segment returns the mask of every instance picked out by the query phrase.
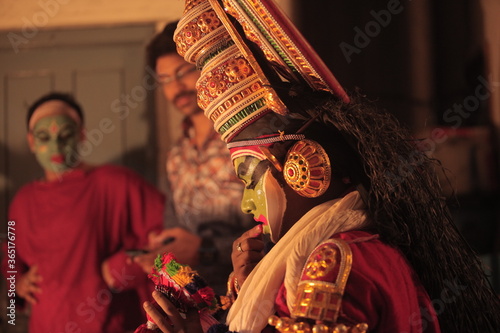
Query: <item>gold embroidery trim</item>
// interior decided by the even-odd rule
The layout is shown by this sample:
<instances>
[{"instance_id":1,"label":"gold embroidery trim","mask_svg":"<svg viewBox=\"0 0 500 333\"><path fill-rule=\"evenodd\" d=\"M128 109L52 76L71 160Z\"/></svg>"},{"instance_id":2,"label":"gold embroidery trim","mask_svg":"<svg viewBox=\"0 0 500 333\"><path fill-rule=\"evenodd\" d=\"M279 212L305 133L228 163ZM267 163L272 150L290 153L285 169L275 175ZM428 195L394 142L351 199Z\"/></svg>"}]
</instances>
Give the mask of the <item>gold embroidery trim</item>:
<instances>
[{"instance_id":1,"label":"gold embroidery trim","mask_svg":"<svg viewBox=\"0 0 500 333\"><path fill-rule=\"evenodd\" d=\"M301 281L298 286L296 302L291 313L291 318L285 317L278 317L274 315L268 318L268 323L282 333L366 333L369 326L365 323L361 323L351 326L337 323L338 316L340 311L342 299L347 281L352 265L352 252L348 244L344 241L340 239L331 239L322 244L324 247L315 255L319 255L320 262L327 258L336 258L337 248L340 254L340 261L332 260L330 271L337 265L339 265L339 272L334 283L325 281L307 280ZM317 265L308 265L317 259L311 258L303 269L302 276L318 276L316 269L310 270ZM313 320L313 323L307 320ZM331 244L332 242L336 247Z\"/></svg>"},{"instance_id":2,"label":"gold embroidery trim","mask_svg":"<svg viewBox=\"0 0 500 333\"><path fill-rule=\"evenodd\" d=\"M327 275L338 263L339 271L335 283L313 280L303 280L298 285L296 302L292 312L291 316L295 318L299 317L323 321L336 322L340 310L342 298L352 264L352 252L349 246L345 241L338 239L330 239L315 255L319 257L308 260L303 274L311 278L317 278ZM337 250L340 255L340 260L337 264L336 257Z\"/></svg>"}]
</instances>

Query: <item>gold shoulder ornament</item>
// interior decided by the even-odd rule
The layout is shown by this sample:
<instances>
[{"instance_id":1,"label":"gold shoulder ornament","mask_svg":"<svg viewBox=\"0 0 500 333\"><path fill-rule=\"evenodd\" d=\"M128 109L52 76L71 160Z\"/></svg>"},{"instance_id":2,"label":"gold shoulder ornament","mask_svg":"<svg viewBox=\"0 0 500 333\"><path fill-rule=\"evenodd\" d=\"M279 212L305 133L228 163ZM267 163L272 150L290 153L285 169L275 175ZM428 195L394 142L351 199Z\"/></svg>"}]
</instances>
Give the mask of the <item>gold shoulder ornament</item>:
<instances>
[{"instance_id":1,"label":"gold shoulder ornament","mask_svg":"<svg viewBox=\"0 0 500 333\"><path fill-rule=\"evenodd\" d=\"M320 248L314 251L307 261L303 274L303 279L299 282L296 301L291 313L291 318L285 317L269 316L268 323L276 328L280 333L366 333L369 327L365 322L350 327L337 322L340 310L343 295L352 264L352 253L349 245L343 240L333 238L322 244ZM337 265L339 270L335 282L330 282L318 280L330 273Z\"/></svg>"}]
</instances>

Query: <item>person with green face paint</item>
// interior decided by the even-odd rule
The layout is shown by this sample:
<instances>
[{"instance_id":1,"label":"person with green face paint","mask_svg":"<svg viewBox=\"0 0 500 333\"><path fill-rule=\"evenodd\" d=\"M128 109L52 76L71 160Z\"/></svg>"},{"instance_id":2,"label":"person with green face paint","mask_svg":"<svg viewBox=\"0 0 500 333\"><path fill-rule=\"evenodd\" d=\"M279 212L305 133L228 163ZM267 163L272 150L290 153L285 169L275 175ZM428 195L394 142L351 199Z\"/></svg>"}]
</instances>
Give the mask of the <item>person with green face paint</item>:
<instances>
[{"instance_id":1,"label":"person with green face paint","mask_svg":"<svg viewBox=\"0 0 500 333\"><path fill-rule=\"evenodd\" d=\"M281 231L281 224L286 206L286 200L285 193L271 173L269 161L249 156L243 156L235 159L234 164L237 175L242 180L245 185L241 207L242 211L248 214L253 214L255 222L261 222L263 227L263 232L271 234L271 241L277 242Z\"/></svg>"},{"instance_id":2,"label":"person with green face paint","mask_svg":"<svg viewBox=\"0 0 500 333\"><path fill-rule=\"evenodd\" d=\"M444 199L436 171L441 164L428 156L421 145L387 112L379 110L358 93L347 93L298 31L272 0L188 1L174 36L179 54L202 70L197 82L198 102L229 149L236 174L245 185L241 209L252 216L259 225L246 232L234 241L232 255L234 271L228 282L233 302L224 323L212 325L207 333L239 332L246 333L273 332L289 333L376 332L500 332L500 301L485 275L479 259L456 229ZM164 312L146 302L145 309L162 332L202 333L197 312L179 313L169 293L156 292L152 295ZM268 231L275 245L265 254L261 236Z\"/></svg>"},{"instance_id":3,"label":"person with green face paint","mask_svg":"<svg viewBox=\"0 0 500 333\"><path fill-rule=\"evenodd\" d=\"M71 107L64 102L59 100L51 100L41 105L30 121L30 130L28 134L28 140L32 151L35 155L39 163L45 171L45 175L48 180L54 179L56 175L61 174L77 167L81 167L78 152L78 145L84 136L81 126L81 121L73 115L75 112Z\"/></svg>"},{"instance_id":4,"label":"person with green face paint","mask_svg":"<svg viewBox=\"0 0 500 333\"><path fill-rule=\"evenodd\" d=\"M85 138L83 110L70 94L50 93L40 98L31 105L27 113L28 143L43 171L43 177L22 187L12 201L9 210L9 219L16 222L16 294L27 302L31 308L29 323L29 333L36 333L76 331L94 333L125 332L134 328L145 319L139 310L141 302L151 291L147 276L139 265L132 262L125 250L147 247L150 236L161 231L165 198L160 192L136 173L126 168L112 165L92 166L82 161L77 149Z\"/></svg>"}]
</instances>

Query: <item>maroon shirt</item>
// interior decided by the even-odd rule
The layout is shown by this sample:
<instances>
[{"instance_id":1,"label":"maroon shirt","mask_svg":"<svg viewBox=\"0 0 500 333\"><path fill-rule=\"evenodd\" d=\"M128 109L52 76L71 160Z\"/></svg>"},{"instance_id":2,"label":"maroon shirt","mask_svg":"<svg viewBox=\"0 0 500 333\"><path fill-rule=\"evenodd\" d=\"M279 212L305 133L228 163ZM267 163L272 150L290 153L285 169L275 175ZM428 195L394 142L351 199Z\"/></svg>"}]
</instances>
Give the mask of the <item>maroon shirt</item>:
<instances>
[{"instance_id":1,"label":"maroon shirt","mask_svg":"<svg viewBox=\"0 0 500 333\"><path fill-rule=\"evenodd\" d=\"M63 176L61 180L50 182L32 182L19 190L10 207L9 219L15 221L16 269L20 274L32 265L38 265L38 270L43 279L40 285L43 292L37 295L38 303L32 307L30 322L30 333L59 333L63 332L114 333L136 328L145 318L141 303L146 297L150 298L151 285L145 273L136 264L127 264L127 257L123 250L146 246L148 232L161 229L164 204L164 196L131 170L116 166L102 166L87 172L76 170ZM109 289L102 278L101 263L107 259L117 284L113 290Z\"/></svg>"}]
</instances>

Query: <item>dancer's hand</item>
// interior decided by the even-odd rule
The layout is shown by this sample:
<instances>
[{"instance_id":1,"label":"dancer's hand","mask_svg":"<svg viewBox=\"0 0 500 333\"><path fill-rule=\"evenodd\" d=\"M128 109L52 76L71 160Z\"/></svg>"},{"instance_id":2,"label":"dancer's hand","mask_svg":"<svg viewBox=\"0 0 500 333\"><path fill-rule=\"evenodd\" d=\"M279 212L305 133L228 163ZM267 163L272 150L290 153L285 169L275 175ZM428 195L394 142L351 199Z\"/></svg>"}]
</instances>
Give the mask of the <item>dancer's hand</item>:
<instances>
[{"instance_id":1,"label":"dancer's hand","mask_svg":"<svg viewBox=\"0 0 500 333\"><path fill-rule=\"evenodd\" d=\"M257 226L247 231L240 237L233 242L233 250L231 256L233 266L234 274L239 286L241 286L253 269L265 255L264 250L265 245L262 236L262 225L257 225Z\"/></svg>"},{"instance_id":2,"label":"dancer's hand","mask_svg":"<svg viewBox=\"0 0 500 333\"><path fill-rule=\"evenodd\" d=\"M198 312L195 308L190 309L186 315L185 320L175 306L161 293L157 291L153 291L153 297L163 311L165 313L160 313L160 311L154 307L151 303L147 302L144 303L144 309L153 320L161 331L164 333L203 333L203 332Z\"/></svg>"}]
</instances>

